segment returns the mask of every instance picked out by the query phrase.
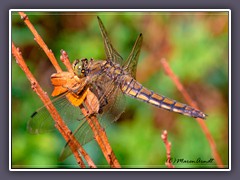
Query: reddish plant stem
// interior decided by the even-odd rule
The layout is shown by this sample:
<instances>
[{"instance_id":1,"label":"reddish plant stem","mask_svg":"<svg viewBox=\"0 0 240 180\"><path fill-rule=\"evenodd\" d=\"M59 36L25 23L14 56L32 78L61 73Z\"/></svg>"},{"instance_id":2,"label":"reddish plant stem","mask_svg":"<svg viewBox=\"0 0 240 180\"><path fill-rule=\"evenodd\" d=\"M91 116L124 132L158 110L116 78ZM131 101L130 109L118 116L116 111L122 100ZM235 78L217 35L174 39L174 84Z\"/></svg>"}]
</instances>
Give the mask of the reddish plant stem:
<instances>
[{"instance_id":1,"label":"reddish plant stem","mask_svg":"<svg viewBox=\"0 0 240 180\"><path fill-rule=\"evenodd\" d=\"M12 53L15 58L17 63L19 66L24 72L29 80L31 84L32 88L40 98L41 99L48 110L50 114L54 120L56 124L56 127L62 135L66 141L66 142L70 142L69 145L80 167L84 168L86 167L82 159L79 155L78 150L79 148L80 153L83 155L87 162L89 166L94 168L96 167L92 160L91 159L75 138L75 137L70 134L72 134L61 118L54 106L52 104L50 99L47 95L42 89L33 75L28 68L23 58L19 49L15 47L14 43L12 43Z\"/></svg>"},{"instance_id":2,"label":"reddish plant stem","mask_svg":"<svg viewBox=\"0 0 240 180\"><path fill-rule=\"evenodd\" d=\"M51 61L57 72L61 72L62 71L61 68L57 62L57 61L52 51L53 50L48 49L47 45L45 43L32 24L29 20L28 16L23 12L19 12L19 14L21 17L21 18L28 27L34 36L35 37L34 39L44 51L48 57L50 61Z\"/></svg>"},{"instance_id":3,"label":"reddish plant stem","mask_svg":"<svg viewBox=\"0 0 240 180\"><path fill-rule=\"evenodd\" d=\"M189 105L197 109L199 109L199 108L196 103L196 102L193 101L188 93L181 83L178 78L174 73L165 59L163 59L162 58L161 63L166 74L171 78L174 83ZM224 168L221 158L217 150L216 144L207 126L206 125L205 121L199 118L196 119L200 126L208 141L211 148L211 151L214 158L218 167L220 168Z\"/></svg>"},{"instance_id":4,"label":"reddish plant stem","mask_svg":"<svg viewBox=\"0 0 240 180\"><path fill-rule=\"evenodd\" d=\"M112 168L121 168L121 167L110 145L105 131L101 126L98 120L95 116L88 117L88 114L86 110L82 105L81 108L80 106L82 112L86 118L88 123L90 126L94 134L94 137L96 141L99 145L107 161ZM85 103L87 108L90 106L86 101Z\"/></svg>"},{"instance_id":5,"label":"reddish plant stem","mask_svg":"<svg viewBox=\"0 0 240 180\"><path fill-rule=\"evenodd\" d=\"M167 130L164 130L161 136L162 139L165 145L166 149L166 154L167 158L166 163L165 163L168 168L174 168L174 167L171 161L171 142L168 141L168 135Z\"/></svg>"},{"instance_id":6,"label":"reddish plant stem","mask_svg":"<svg viewBox=\"0 0 240 180\"><path fill-rule=\"evenodd\" d=\"M73 74L74 74L71 63L70 62L67 52L63 50L61 50L61 54L60 59L64 64L69 72Z\"/></svg>"}]
</instances>

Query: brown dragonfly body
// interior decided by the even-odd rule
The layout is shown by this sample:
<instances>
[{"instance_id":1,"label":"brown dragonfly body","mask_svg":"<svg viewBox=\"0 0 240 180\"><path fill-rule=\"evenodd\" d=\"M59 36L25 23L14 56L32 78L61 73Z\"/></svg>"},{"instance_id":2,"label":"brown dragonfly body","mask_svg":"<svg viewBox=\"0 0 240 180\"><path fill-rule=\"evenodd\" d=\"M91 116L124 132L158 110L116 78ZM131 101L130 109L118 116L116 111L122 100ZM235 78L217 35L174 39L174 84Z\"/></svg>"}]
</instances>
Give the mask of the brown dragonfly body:
<instances>
[{"instance_id":1,"label":"brown dragonfly body","mask_svg":"<svg viewBox=\"0 0 240 180\"><path fill-rule=\"evenodd\" d=\"M54 73L51 77L51 79L54 89L52 96L59 96L52 102L66 123L78 120L79 122L85 118L81 113L79 106L83 104L87 100L93 110L89 115L93 113L97 116L100 121L107 118L116 121L124 110L124 105L122 101L126 95L153 105L166 110L175 112L195 118L205 119L206 115L202 112L194 108L158 94L148 89L139 83L136 79L136 69L142 43L142 34L139 35L128 58L124 60L113 47L100 18L98 20L104 42L106 56L106 60L89 60L85 59L79 60L75 60L72 65L74 74L69 72ZM28 130L33 134L47 132L54 128L54 122L45 107L43 107L34 113L28 124ZM93 137L92 133L85 120L81 122L73 133L82 145L90 141ZM67 144L62 154L62 160L69 156L71 153Z\"/></svg>"},{"instance_id":2,"label":"brown dragonfly body","mask_svg":"<svg viewBox=\"0 0 240 180\"><path fill-rule=\"evenodd\" d=\"M182 114L196 118L200 118L205 119L205 114L200 111L193 108L184 104L168 98L158 94L146 88L133 78L129 72L120 66L120 65L108 60L102 61L96 61L92 60L89 62L85 59L81 60L83 61L76 60L73 64L75 70L77 68L74 66L80 66L85 72L85 76L90 76L88 84L92 84L97 80L101 83L103 77L99 76L105 74L104 75L104 81L111 82L112 82L112 86L108 85L108 88L113 87L114 89L118 88L125 94L132 97L145 102L164 109ZM109 90L103 88L107 93ZM99 80L98 77L102 77ZM104 83L103 86L107 86ZM99 93L102 90L98 90ZM101 94L105 94L102 91Z\"/></svg>"}]
</instances>

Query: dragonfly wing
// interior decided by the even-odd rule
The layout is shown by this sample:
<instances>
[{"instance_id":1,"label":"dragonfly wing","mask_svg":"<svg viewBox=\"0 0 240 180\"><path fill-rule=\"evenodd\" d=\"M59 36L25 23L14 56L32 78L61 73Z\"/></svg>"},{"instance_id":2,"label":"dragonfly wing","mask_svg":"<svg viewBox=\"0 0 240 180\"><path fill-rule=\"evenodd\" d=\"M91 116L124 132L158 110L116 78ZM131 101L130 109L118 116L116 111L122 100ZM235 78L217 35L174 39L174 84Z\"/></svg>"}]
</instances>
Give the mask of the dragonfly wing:
<instances>
[{"instance_id":1,"label":"dragonfly wing","mask_svg":"<svg viewBox=\"0 0 240 180\"><path fill-rule=\"evenodd\" d=\"M127 59L124 63L123 68L130 73L131 76L135 79L136 79L136 70L139 57L141 49L143 38L142 34L140 34L135 42L135 43L130 54Z\"/></svg>"},{"instance_id":2,"label":"dragonfly wing","mask_svg":"<svg viewBox=\"0 0 240 180\"><path fill-rule=\"evenodd\" d=\"M39 134L48 132L52 131L55 127L55 124L47 109L44 106L43 108L38 110L31 115L31 119L28 121L27 125L27 129L29 133L34 134Z\"/></svg>"},{"instance_id":3,"label":"dragonfly wing","mask_svg":"<svg viewBox=\"0 0 240 180\"><path fill-rule=\"evenodd\" d=\"M100 18L98 17L97 16L98 20L98 21L101 32L102 37L104 41L104 46L106 55L108 60L112 60L114 62L121 64L123 63L123 59L120 54L116 51L112 45L112 44L109 38L106 30Z\"/></svg>"},{"instance_id":4,"label":"dragonfly wing","mask_svg":"<svg viewBox=\"0 0 240 180\"><path fill-rule=\"evenodd\" d=\"M27 129L29 133L34 134L39 134L49 132L55 129L55 122L52 118L50 114L45 106L42 107L35 112L34 112L27 124ZM72 106L70 102L66 99L65 94L55 98L52 102L52 103L57 110L61 117L68 126L74 122L82 120L83 118L84 117L79 108Z\"/></svg>"},{"instance_id":5,"label":"dragonfly wing","mask_svg":"<svg viewBox=\"0 0 240 180\"><path fill-rule=\"evenodd\" d=\"M114 89L114 90L111 95L108 96L107 101L108 99L108 103L103 109L103 113L99 115L100 122L102 126L102 127L107 128L109 124L110 124L118 120L123 112L124 112L125 108L125 97L120 89ZM117 87L111 86L115 88Z\"/></svg>"},{"instance_id":6,"label":"dragonfly wing","mask_svg":"<svg viewBox=\"0 0 240 180\"><path fill-rule=\"evenodd\" d=\"M82 146L91 141L92 139L93 141L93 133L90 126L89 125L86 119L84 119L78 126L76 129L73 134L76 139L77 139L81 146ZM72 154L72 152L69 146L69 142L68 144L67 142L63 149L60 155L59 161L63 161Z\"/></svg>"}]
</instances>

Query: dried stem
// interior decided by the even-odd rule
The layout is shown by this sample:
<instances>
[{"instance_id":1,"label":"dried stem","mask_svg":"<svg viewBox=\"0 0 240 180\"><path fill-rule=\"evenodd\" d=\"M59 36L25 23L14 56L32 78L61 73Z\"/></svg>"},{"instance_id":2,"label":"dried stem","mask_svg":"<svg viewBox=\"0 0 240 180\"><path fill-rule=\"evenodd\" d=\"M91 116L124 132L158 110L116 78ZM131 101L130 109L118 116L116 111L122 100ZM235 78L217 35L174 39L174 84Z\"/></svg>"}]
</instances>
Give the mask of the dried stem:
<instances>
[{"instance_id":1,"label":"dried stem","mask_svg":"<svg viewBox=\"0 0 240 180\"><path fill-rule=\"evenodd\" d=\"M174 167L171 161L171 142L168 141L168 135L167 130L164 130L161 136L162 139L165 145L166 149L166 154L167 158L166 163L165 163L168 168L174 168Z\"/></svg>"},{"instance_id":2,"label":"dried stem","mask_svg":"<svg viewBox=\"0 0 240 180\"><path fill-rule=\"evenodd\" d=\"M80 167L85 168L84 162L83 161L81 157L79 156L78 149L85 159L90 167L96 167L92 160L91 159L75 138L75 137L70 134L72 134L61 118L54 106L52 104L50 99L47 95L42 89L33 75L28 68L23 58L19 49L15 47L14 43L12 43L12 53L15 58L17 63L24 72L29 80L31 84L32 88L40 98L41 99L48 110L50 114L54 120L56 124L56 127L62 135L66 141L66 142L70 142L69 145Z\"/></svg>"},{"instance_id":3,"label":"dried stem","mask_svg":"<svg viewBox=\"0 0 240 180\"><path fill-rule=\"evenodd\" d=\"M62 71L52 51L53 50L48 49L47 45L45 43L32 24L29 20L28 16L23 12L19 12L19 14L21 17L21 18L28 27L33 34L35 38L34 39L44 51L48 57L50 61L51 61L57 72L61 72Z\"/></svg>"},{"instance_id":4,"label":"dried stem","mask_svg":"<svg viewBox=\"0 0 240 180\"><path fill-rule=\"evenodd\" d=\"M188 104L197 109L199 109L196 102L193 101L188 93L181 83L178 78L174 73L165 59L162 59L161 62L162 65L166 74L170 77L176 86L187 102ZM217 150L215 141L214 140L204 121L202 119L198 118L197 117L197 122L198 122L208 141L210 145L212 154L215 160L218 167L220 168L224 168L221 158Z\"/></svg>"},{"instance_id":5,"label":"dried stem","mask_svg":"<svg viewBox=\"0 0 240 180\"><path fill-rule=\"evenodd\" d=\"M88 117L88 114L85 108L81 106L82 113L83 113L85 117L87 117L88 124L89 124L94 134L95 139L99 145L107 161L113 169L114 168L121 168L121 167L110 145L108 141L108 139L105 131L101 126L98 120L95 116L92 116ZM86 102L85 103L86 106L89 110L89 108L87 107L92 106Z\"/></svg>"},{"instance_id":6,"label":"dried stem","mask_svg":"<svg viewBox=\"0 0 240 180\"><path fill-rule=\"evenodd\" d=\"M70 62L69 59L67 52L63 50L61 50L61 54L60 59L64 64L69 72L73 74L74 73Z\"/></svg>"}]
</instances>

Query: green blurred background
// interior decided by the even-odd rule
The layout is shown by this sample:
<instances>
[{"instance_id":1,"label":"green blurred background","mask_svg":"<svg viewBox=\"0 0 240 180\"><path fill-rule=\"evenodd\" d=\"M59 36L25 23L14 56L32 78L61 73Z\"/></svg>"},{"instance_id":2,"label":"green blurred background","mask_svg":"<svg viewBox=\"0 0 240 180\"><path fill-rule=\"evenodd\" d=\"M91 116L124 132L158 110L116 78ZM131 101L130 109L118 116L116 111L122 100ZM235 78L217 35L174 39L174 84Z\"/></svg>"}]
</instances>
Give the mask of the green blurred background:
<instances>
[{"instance_id":1,"label":"green blurred background","mask_svg":"<svg viewBox=\"0 0 240 180\"><path fill-rule=\"evenodd\" d=\"M208 115L206 123L216 143L217 149L225 166L228 167L228 155L229 151L228 132L229 127L228 114L228 47L228 14L217 12L109 12L83 12L79 13L69 12L27 12L29 18L47 45L52 50L59 61L60 50L64 49L68 54L71 61L81 58L105 59L104 48L96 16L100 16L108 32L114 46L124 58L128 56L135 41L140 32L143 33L144 40L137 71L137 80L150 89L181 102L186 103L182 96L168 76L165 75L160 63L161 58L166 58L172 68L191 96L199 105L200 109ZM161 139L162 130L167 130L172 144L171 156L176 159L193 160L197 159L208 160L213 157L207 140L195 119L160 109L127 97L126 111L117 122L107 128L107 133L114 152L122 167L139 168L165 168L166 152L164 144ZM55 131L53 133L38 135L29 135L26 129L26 124L33 112L43 104L35 93L31 90L30 84L22 70L18 66L12 57L12 86L11 90L12 96L12 148L11 152L13 168L78 168L73 155L63 162L58 161L59 155L65 143L59 132ZM35 42L32 34L17 13L12 13L12 41L20 48L28 66L44 89L50 96L52 89L49 76L55 71L42 49ZM107 163L95 141L93 141L84 146L98 167L108 167ZM176 168L217 168L214 160L213 163L207 164L175 163Z\"/></svg>"}]
</instances>

